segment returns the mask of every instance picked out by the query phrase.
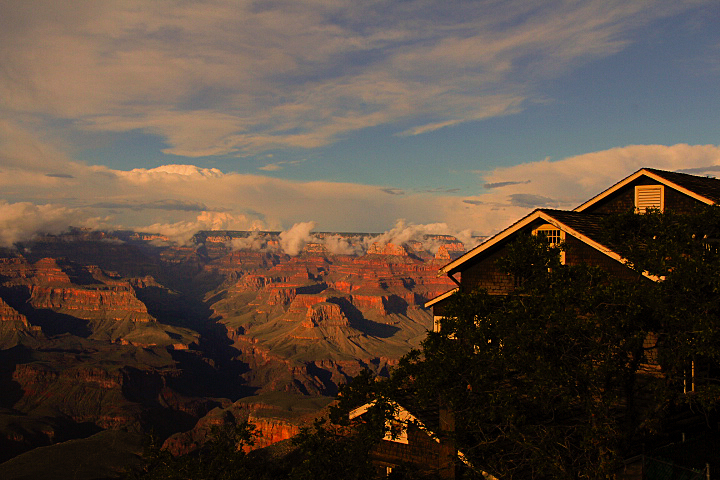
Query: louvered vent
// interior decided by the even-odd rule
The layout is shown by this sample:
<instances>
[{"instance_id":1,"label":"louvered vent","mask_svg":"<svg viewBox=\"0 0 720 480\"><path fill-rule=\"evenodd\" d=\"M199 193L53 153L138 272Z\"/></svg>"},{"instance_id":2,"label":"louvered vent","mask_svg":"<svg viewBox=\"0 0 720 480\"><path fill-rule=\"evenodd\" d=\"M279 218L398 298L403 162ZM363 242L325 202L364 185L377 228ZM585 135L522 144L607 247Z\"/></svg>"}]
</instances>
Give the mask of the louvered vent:
<instances>
[{"instance_id":1,"label":"louvered vent","mask_svg":"<svg viewBox=\"0 0 720 480\"><path fill-rule=\"evenodd\" d=\"M650 186L637 186L635 189L635 205L639 213L644 213L649 209L657 209L662 211L664 207L664 186L660 185L654 185Z\"/></svg>"}]
</instances>

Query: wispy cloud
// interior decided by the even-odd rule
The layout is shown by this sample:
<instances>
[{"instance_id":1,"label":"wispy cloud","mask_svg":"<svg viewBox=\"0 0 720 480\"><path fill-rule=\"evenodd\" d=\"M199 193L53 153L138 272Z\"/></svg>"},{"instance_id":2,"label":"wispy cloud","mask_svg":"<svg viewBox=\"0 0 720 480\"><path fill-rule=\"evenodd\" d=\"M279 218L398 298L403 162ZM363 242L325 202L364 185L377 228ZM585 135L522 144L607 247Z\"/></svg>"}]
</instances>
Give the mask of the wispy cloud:
<instances>
[{"instance_id":1,"label":"wispy cloud","mask_svg":"<svg viewBox=\"0 0 720 480\"><path fill-rule=\"evenodd\" d=\"M282 161L268 164L258 168L259 170L266 171L277 171L283 169L287 165L296 165L304 162L301 160L295 160L293 161Z\"/></svg>"},{"instance_id":2,"label":"wispy cloud","mask_svg":"<svg viewBox=\"0 0 720 480\"><path fill-rule=\"evenodd\" d=\"M525 184L530 183L530 179L525 181L510 181L491 183L487 183L482 186L487 189L491 189L504 187L509 186Z\"/></svg>"},{"instance_id":3,"label":"wispy cloud","mask_svg":"<svg viewBox=\"0 0 720 480\"><path fill-rule=\"evenodd\" d=\"M88 205L90 208L111 209L130 209L140 211L151 209L188 212L199 212L218 211L218 209L212 208L202 203L193 202L178 200L156 200L158 201L140 203L136 202L100 202Z\"/></svg>"},{"instance_id":4,"label":"wispy cloud","mask_svg":"<svg viewBox=\"0 0 720 480\"><path fill-rule=\"evenodd\" d=\"M556 207L560 204L555 200L541 195L529 194L513 194L509 196L511 205L527 208L544 207Z\"/></svg>"},{"instance_id":5,"label":"wispy cloud","mask_svg":"<svg viewBox=\"0 0 720 480\"><path fill-rule=\"evenodd\" d=\"M48 177L57 178L74 178L72 175L68 174L53 173L49 173L45 175Z\"/></svg>"},{"instance_id":6,"label":"wispy cloud","mask_svg":"<svg viewBox=\"0 0 720 480\"><path fill-rule=\"evenodd\" d=\"M218 0L199 2L104 0L66 4L51 0L37 0L4 3L0 15L0 109L7 120L21 118L38 130L55 128L57 121L74 132L143 132L158 135L168 146L163 152L182 156L241 155L281 148L311 148L327 145L349 132L380 125L390 125L402 135L417 135L469 121L511 114L538 100L537 83L558 76L575 65L615 53L631 43L631 33L640 26L687 8L684 3L605 0L574 2L512 0L507 2L440 2L270 1L266 2ZM267 171L283 166L279 162L261 167Z\"/></svg>"}]
</instances>

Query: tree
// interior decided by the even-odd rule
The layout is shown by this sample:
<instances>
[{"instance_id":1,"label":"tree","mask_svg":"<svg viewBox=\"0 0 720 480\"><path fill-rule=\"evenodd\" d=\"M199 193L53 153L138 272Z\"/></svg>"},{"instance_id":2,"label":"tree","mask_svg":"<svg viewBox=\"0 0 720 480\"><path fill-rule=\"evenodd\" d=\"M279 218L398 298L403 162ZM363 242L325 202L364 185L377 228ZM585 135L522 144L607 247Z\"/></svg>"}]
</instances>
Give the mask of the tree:
<instances>
[{"instance_id":1,"label":"tree","mask_svg":"<svg viewBox=\"0 0 720 480\"><path fill-rule=\"evenodd\" d=\"M521 285L507 296L494 296L482 291L455 294L438 334L430 332L421 349L407 354L389 382L377 384L376 395L401 400L409 395L445 404L456 416L455 443L478 475L483 470L499 478L609 478L636 444L661 434L669 414L689 403L711 415L720 396L711 376L696 382L694 394L686 395L683 388L691 365L720 361L720 257L715 241L720 238L720 211L716 206L690 215L628 213L607 220L607 242L628 259L636 274L620 279L599 268L586 265L561 265L558 250L541 237L527 236L516 241L498 264Z\"/></svg>"},{"instance_id":2,"label":"tree","mask_svg":"<svg viewBox=\"0 0 720 480\"><path fill-rule=\"evenodd\" d=\"M458 419L457 444L470 463L500 478L606 478L618 465L618 451L643 421L634 410L633 399L636 393L635 375L644 358L645 314L641 281L622 285L598 268L561 266L557 249L548 246L543 238L528 236L515 243L501 265L508 273L522 279L522 284L512 295L492 296L481 290L455 296L446 319L441 323L441 333L430 333L423 345L422 355L418 354L397 373L416 386L421 397L432 398L439 395Z\"/></svg>"},{"instance_id":3,"label":"tree","mask_svg":"<svg viewBox=\"0 0 720 480\"><path fill-rule=\"evenodd\" d=\"M385 412L376 408L362 425L350 429L347 413L347 406L354 402L362 402L361 398L368 398L374 379L369 369L354 379L352 392L340 400L340 405L331 408L330 417L317 419L312 427L303 428L300 434L292 439L292 447L279 457L262 451L256 451L246 454L242 447L252 445L256 434L252 425L247 423L231 424L216 427L212 430L210 439L194 451L182 456L173 456L169 451L161 449L156 440L151 441L144 455L145 463L141 471L131 473L128 478L147 480L199 480L206 479L233 480L238 479L311 480L365 479L373 477L374 471L369 459L369 451L383 435Z\"/></svg>"},{"instance_id":4,"label":"tree","mask_svg":"<svg viewBox=\"0 0 720 480\"><path fill-rule=\"evenodd\" d=\"M657 360L662 367L664 383L661 397L677 403L688 403L708 415L714 412L720 398L720 376L717 367L720 362L720 206L706 206L688 214L676 214L672 212L638 215L626 214L610 217L608 224L608 242L614 245L635 270L645 272L659 279L653 286L653 327L658 337ZM684 395L684 391L690 391L691 395Z\"/></svg>"},{"instance_id":5,"label":"tree","mask_svg":"<svg viewBox=\"0 0 720 480\"><path fill-rule=\"evenodd\" d=\"M710 417L715 414L720 398L720 332L720 207L709 207L688 215L653 212L642 216L632 213L607 218L605 243L625 258L635 273L619 278L596 266L560 264L560 247L551 246L542 236L523 236L510 246L498 265L517 280L518 288L509 295L493 296L482 290L454 295L439 332L430 332L420 348L406 355L387 381L377 381L367 371L343 389L329 420L320 420L294 440L297 448L285 469L271 478L307 479L369 478L373 475L368 453L384 434L395 403L403 404L411 396L415 403L438 403L452 412L456 420L452 439L467 461L466 478L482 478L485 471L501 479L602 479L611 477L637 443L663 435L670 413L689 407ZM201 451L187 460L200 463L165 465L166 457L158 457L146 478L268 478L259 464L251 465L237 448L238 438L247 440L242 429L239 436L223 436L224 440ZM376 405L351 426L347 412L372 400Z\"/></svg>"},{"instance_id":6,"label":"tree","mask_svg":"<svg viewBox=\"0 0 720 480\"><path fill-rule=\"evenodd\" d=\"M206 480L265 479L277 478L276 466L259 458L252 458L244 452L243 447L254 443L254 427L245 422L238 424L231 424L215 427L212 432L211 439L193 452L180 456L173 456L169 451L161 449L157 442L151 442L145 454L145 464L142 471L133 473L129 478L148 480L162 479L167 480Z\"/></svg>"}]
</instances>

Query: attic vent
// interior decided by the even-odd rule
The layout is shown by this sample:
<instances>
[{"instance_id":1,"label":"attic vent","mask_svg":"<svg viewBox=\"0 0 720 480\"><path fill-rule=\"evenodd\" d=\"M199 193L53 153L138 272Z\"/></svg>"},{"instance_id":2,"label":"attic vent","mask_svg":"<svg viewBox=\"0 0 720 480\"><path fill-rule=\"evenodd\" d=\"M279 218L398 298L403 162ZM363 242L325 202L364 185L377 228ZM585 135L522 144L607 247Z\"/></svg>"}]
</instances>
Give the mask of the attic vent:
<instances>
[{"instance_id":1,"label":"attic vent","mask_svg":"<svg viewBox=\"0 0 720 480\"><path fill-rule=\"evenodd\" d=\"M648 186L635 186L635 204L636 210L640 213L644 213L649 209L657 209L663 212L664 206L664 185L650 185Z\"/></svg>"}]
</instances>

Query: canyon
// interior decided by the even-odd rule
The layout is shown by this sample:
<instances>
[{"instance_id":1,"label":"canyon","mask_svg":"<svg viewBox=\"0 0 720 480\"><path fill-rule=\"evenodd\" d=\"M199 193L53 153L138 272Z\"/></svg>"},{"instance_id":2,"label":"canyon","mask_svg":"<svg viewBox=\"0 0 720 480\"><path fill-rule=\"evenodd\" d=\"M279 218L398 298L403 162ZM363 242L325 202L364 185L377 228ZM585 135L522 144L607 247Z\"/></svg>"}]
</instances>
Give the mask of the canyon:
<instances>
[{"instance_id":1,"label":"canyon","mask_svg":"<svg viewBox=\"0 0 720 480\"><path fill-rule=\"evenodd\" d=\"M227 422L251 421L257 428L256 448L289 438L314 419L350 379L366 368L382 377L411 349L418 346L432 325L432 316L423 303L455 286L446 277L437 277L438 268L465 252L465 246L451 235L418 235L398 241L371 234L314 233L299 239L288 238L284 232L198 232L189 245L176 245L158 234L73 230L62 235L44 236L0 251L0 453L0 463L34 449L76 439L102 438L111 429L138 436L153 431L175 455L191 451L208 436L212 426Z\"/></svg>"}]
</instances>

